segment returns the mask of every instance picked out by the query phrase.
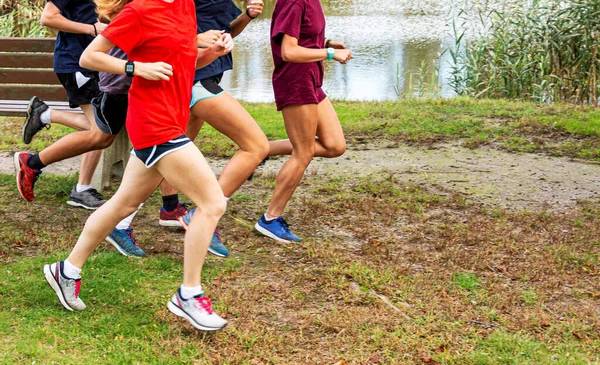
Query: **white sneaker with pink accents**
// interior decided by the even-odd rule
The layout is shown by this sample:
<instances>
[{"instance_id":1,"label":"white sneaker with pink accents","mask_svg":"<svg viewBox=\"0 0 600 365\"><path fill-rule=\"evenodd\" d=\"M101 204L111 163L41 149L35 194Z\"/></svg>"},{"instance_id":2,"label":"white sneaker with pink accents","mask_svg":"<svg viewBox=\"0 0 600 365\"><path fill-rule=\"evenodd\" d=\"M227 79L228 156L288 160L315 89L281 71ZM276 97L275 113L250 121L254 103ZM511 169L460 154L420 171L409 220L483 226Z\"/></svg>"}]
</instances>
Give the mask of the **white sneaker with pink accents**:
<instances>
[{"instance_id":1,"label":"white sneaker with pink accents","mask_svg":"<svg viewBox=\"0 0 600 365\"><path fill-rule=\"evenodd\" d=\"M54 291L64 308L70 311L76 310L79 311L83 310L87 307L79 297L81 278L75 279L69 278L64 275L64 262L60 261L52 264L48 264L44 265L43 271L47 282Z\"/></svg>"},{"instance_id":2,"label":"white sneaker with pink accents","mask_svg":"<svg viewBox=\"0 0 600 365\"><path fill-rule=\"evenodd\" d=\"M212 308L210 299L203 293L189 299L184 299L181 295L180 289L178 289L167 304L167 308L176 315L187 320L196 328L203 331L214 331L219 330L225 327L228 322L215 313Z\"/></svg>"}]
</instances>

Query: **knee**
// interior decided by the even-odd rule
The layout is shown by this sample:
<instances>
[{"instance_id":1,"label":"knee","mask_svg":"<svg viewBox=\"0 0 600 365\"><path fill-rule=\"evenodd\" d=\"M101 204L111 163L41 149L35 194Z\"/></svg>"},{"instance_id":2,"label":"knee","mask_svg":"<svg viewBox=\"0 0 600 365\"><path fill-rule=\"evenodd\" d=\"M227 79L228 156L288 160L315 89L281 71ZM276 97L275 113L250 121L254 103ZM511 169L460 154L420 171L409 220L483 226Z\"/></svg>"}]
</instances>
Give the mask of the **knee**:
<instances>
[{"instance_id":1,"label":"knee","mask_svg":"<svg viewBox=\"0 0 600 365\"><path fill-rule=\"evenodd\" d=\"M90 144L95 149L104 149L110 146L113 142L115 138L115 136L114 135L110 135L102 132L95 132L97 133L92 132Z\"/></svg>"},{"instance_id":2,"label":"knee","mask_svg":"<svg viewBox=\"0 0 600 365\"><path fill-rule=\"evenodd\" d=\"M260 164L268 155L269 151L269 144L267 139L265 137L264 141L260 141L262 142L258 144L257 145L254 152L255 155L258 159Z\"/></svg>"},{"instance_id":3,"label":"knee","mask_svg":"<svg viewBox=\"0 0 600 365\"><path fill-rule=\"evenodd\" d=\"M311 148L309 148L305 150L294 150L292 154L300 164L306 167L310 164L314 157L316 152L314 146Z\"/></svg>"},{"instance_id":4,"label":"knee","mask_svg":"<svg viewBox=\"0 0 600 365\"><path fill-rule=\"evenodd\" d=\"M346 145L345 141L340 142L342 143L336 143L336 144L332 146L327 148L327 156L325 157L331 158L338 157L344 154L346 150Z\"/></svg>"},{"instance_id":5,"label":"knee","mask_svg":"<svg viewBox=\"0 0 600 365\"><path fill-rule=\"evenodd\" d=\"M221 195L219 198L215 198L203 207L203 209L208 219L213 219L217 221L225 214L227 205L227 201L224 196Z\"/></svg>"}]
</instances>

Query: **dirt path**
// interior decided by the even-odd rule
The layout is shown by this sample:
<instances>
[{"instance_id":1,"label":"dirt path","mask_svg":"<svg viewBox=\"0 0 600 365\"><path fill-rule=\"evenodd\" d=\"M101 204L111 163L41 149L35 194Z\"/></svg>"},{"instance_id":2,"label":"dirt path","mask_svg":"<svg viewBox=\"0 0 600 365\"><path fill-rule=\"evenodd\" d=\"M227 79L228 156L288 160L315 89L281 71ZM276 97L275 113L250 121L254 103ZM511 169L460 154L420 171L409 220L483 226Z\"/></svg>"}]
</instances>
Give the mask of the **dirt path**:
<instances>
[{"instance_id":1,"label":"dirt path","mask_svg":"<svg viewBox=\"0 0 600 365\"><path fill-rule=\"evenodd\" d=\"M598 197L600 190L600 165L573 161L569 159L543 156L531 154L517 154L489 149L472 150L454 146L443 146L432 149L401 146L396 148L379 148L375 147L349 150L343 157L336 159L318 159L312 164L308 173L313 173L330 175L361 176L387 171L403 181L437 187L441 189L455 191L465 195L468 200L479 202L496 208L537 210L544 209L559 211L566 209L578 201ZM80 159L75 158L48 167L44 172L51 174L67 174L77 172ZM0 173L13 173L12 156L6 153L0 153ZM271 160L261 169L262 173L277 171L286 159L280 158ZM227 161L223 159L210 159L213 169L218 173Z\"/></svg>"}]
</instances>

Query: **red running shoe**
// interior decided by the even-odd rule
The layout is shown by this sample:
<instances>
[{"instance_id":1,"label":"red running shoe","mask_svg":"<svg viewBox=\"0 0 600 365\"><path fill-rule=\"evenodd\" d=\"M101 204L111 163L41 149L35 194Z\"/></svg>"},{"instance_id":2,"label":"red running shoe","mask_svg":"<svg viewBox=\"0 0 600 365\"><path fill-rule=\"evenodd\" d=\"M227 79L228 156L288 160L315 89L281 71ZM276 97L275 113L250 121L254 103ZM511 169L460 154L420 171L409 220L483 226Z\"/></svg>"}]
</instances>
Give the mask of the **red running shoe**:
<instances>
[{"instance_id":1,"label":"red running shoe","mask_svg":"<svg viewBox=\"0 0 600 365\"><path fill-rule=\"evenodd\" d=\"M185 203L178 203L178 205L173 211L169 212L162 208L161 207L160 212L159 225L163 226L172 227L183 227L179 220L179 218L184 216L188 214L188 210Z\"/></svg>"},{"instance_id":2,"label":"red running shoe","mask_svg":"<svg viewBox=\"0 0 600 365\"><path fill-rule=\"evenodd\" d=\"M17 152L14 156L14 162L16 177L17 186L20 194L26 201L32 202L35 198L33 188L34 190L34 185L42 171L40 170L33 169L28 166L28 162L32 155L26 152Z\"/></svg>"}]
</instances>

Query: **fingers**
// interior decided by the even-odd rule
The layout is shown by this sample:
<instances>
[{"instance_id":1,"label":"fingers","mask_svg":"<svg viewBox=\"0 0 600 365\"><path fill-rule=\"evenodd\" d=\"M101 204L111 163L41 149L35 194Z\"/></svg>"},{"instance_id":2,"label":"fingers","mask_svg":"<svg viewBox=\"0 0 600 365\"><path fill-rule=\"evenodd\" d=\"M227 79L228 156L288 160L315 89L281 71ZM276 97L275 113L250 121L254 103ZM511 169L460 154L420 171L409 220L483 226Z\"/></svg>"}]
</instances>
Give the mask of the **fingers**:
<instances>
[{"instance_id":1,"label":"fingers","mask_svg":"<svg viewBox=\"0 0 600 365\"><path fill-rule=\"evenodd\" d=\"M249 1L248 2L247 9L250 14L254 17L261 15L264 7L264 4L262 0L251 0Z\"/></svg>"},{"instance_id":2,"label":"fingers","mask_svg":"<svg viewBox=\"0 0 600 365\"><path fill-rule=\"evenodd\" d=\"M172 76L173 74L173 67L169 64L163 62L159 62L158 64L160 68L159 71L164 74L168 76Z\"/></svg>"}]
</instances>

